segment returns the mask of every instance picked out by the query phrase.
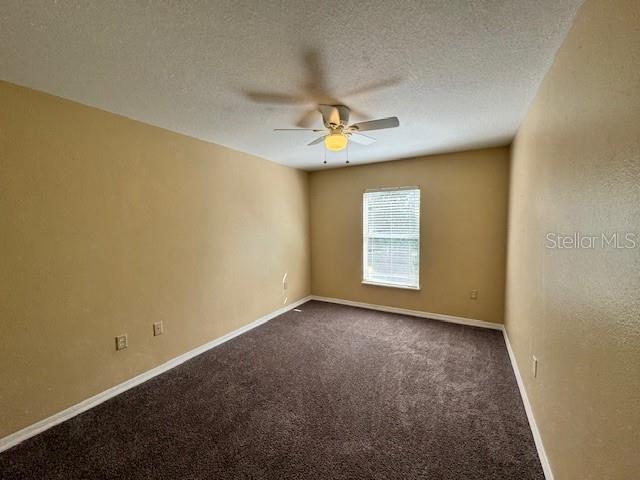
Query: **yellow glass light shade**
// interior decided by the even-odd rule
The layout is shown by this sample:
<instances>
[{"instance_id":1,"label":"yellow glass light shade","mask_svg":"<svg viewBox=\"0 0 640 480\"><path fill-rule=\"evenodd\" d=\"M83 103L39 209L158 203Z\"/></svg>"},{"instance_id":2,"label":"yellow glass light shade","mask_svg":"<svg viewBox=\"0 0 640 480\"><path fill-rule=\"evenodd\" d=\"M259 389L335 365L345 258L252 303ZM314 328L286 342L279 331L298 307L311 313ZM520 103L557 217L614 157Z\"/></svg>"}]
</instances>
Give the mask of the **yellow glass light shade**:
<instances>
[{"instance_id":1,"label":"yellow glass light shade","mask_svg":"<svg viewBox=\"0 0 640 480\"><path fill-rule=\"evenodd\" d=\"M327 149L331 151L338 151L342 150L346 147L348 142L348 138L344 134L340 133L331 133L325 137L324 142Z\"/></svg>"}]
</instances>

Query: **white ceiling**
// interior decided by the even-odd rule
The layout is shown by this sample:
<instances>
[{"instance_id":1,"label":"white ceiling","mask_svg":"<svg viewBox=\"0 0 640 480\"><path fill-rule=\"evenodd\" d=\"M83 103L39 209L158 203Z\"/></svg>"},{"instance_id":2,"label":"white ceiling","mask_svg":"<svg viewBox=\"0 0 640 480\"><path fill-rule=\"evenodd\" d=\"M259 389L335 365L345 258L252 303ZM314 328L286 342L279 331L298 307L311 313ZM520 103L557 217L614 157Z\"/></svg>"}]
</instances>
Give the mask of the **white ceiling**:
<instances>
[{"instance_id":1,"label":"white ceiling","mask_svg":"<svg viewBox=\"0 0 640 480\"><path fill-rule=\"evenodd\" d=\"M305 146L318 135L310 132L275 133L271 129L292 127L315 102L340 101L363 114L352 114L352 121L398 115L400 128L369 133L379 141L369 147L355 145L350 148L351 163L362 163L509 143L583 0L322 1L210 1L100 1L2 0L0 19L0 78L192 136L251 153L283 164L310 169L322 167L323 145ZM293 94L307 98L307 104L273 105L252 101L252 93ZM329 165L341 163L345 152L328 155ZM348 94L379 82L381 87L364 93ZM322 126L319 113L313 125Z\"/></svg>"}]
</instances>

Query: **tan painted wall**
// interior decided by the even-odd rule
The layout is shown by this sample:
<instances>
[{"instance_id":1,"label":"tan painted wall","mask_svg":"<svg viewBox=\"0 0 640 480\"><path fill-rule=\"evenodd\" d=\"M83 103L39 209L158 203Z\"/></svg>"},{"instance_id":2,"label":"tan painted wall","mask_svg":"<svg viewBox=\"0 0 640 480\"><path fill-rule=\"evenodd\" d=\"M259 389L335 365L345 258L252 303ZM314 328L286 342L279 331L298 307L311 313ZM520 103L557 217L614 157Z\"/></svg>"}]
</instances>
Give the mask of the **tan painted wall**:
<instances>
[{"instance_id":1,"label":"tan painted wall","mask_svg":"<svg viewBox=\"0 0 640 480\"><path fill-rule=\"evenodd\" d=\"M607 1L589 0L582 7L530 109L513 145L506 325L556 480L625 480L640 477L640 248L621 250L602 248L578 250L545 248L547 232L592 234L635 231L640 242L640 3L636 0ZM540 373L533 379L530 355L537 355Z\"/></svg>"},{"instance_id":2,"label":"tan painted wall","mask_svg":"<svg viewBox=\"0 0 640 480\"><path fill-rule=\"evenodd\" d=\"M71 102L0 82L0 286L0 438L267 314L283 306L282 275L289 271L289 302L309 294L308 174L247 155ZM113 336L127 332L130 349L115 353ZM151 322L163 320L166 334L153 338Z\"/></svg>"},{"instance_id":3,"label":"tan painted wall","mask_svg":"<svg viewBox=\"0 0 640 480\"><path fill-rule=\"evenodd\" d=\"M509 155L509 148L497 148L313 172L310 181L312 266L312 292L317 295L422 311L459 316L499 323L503 321ZM362 194L364 189L386 186L404 186L419 185L421 189L421 257L420 278L421 292L361 284L362 274ZM473 288L479 291L479 300L470 300L470 292Z\"/></svg>"}]
</instances>

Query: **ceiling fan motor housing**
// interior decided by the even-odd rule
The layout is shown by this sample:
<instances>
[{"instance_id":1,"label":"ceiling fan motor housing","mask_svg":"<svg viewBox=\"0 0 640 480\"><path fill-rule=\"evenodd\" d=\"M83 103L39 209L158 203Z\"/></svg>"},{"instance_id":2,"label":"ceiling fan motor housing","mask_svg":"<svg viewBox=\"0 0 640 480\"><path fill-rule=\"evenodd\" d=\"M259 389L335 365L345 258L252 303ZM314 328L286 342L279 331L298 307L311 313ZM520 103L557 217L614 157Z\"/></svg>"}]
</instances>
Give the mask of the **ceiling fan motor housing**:
<instances>
[{"instance_id":1,"label":"ceiling fan motor housing","mask_svg":"<svg viewBox=\"0 0 640 480\"><path fill-rule=\"evenodd\" d=\"M341 104L332 105L324 104L318 104L318 110L321 114L324 126L329 131L307 144L310 146L316 145L323 142L327 150L334 151L340 151L347 147L350 141L363 145L369 145L375 142L375 139L359 132L363 131L376 130L399 127L399 121L397 117L389 117L361 122L349 126L350 109L346 106ZM275 129L278 130L290 130L324 132L320 129L305 128L301 129Z\"/></svg>"},{"instance_id":2,"label":"ceiling fan motor housing","mask_svg":"<svg viewBox=\"0 0 640 480\"><path fill-rule=\"evenodd\" d=\"M339 127L344 127L348 125L350 114L350 109L344 105L319 105L318 108L323 118L323 122L326 127L333 130Z\"/></svg>"}]
</instances>

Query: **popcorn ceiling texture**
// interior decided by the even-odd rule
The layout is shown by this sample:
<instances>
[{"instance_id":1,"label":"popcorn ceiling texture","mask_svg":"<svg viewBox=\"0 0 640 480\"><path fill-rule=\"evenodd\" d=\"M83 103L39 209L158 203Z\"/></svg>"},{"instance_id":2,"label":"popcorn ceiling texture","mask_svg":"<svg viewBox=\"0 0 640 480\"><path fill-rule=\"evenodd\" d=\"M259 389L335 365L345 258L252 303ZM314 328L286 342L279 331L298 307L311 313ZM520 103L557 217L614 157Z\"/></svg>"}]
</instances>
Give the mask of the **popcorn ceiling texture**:
<instances>
[{"instance_id":1,"label":"popcorn ceiling texture","mask_svg":"<svg viewBox=\"0 0 640 480\"><path fill-rule=\"evenodd\" d=\"M292 127L313 101L338 100L363 113L353 120L397 115L402 123L399 129L371 133L379 142L369 147L353 145L350 152L352 162L367 162L510 143L581 1L573 0L444 2L434 1L337 2L333 1L232 2L223 1L157 2L4 0L0 20L0 79L63 97L292 166L314 169L322 164L323 146L306 147L314 133L273 133L273 127ZM308 105L267 105L251 101L246 92L266 92L300 95L306 90L313 91ZM387 83L386 88L346 95L376 82ZM343 163L341 153L329 156L329 165Z\"/></svg>"}]
</instances>

